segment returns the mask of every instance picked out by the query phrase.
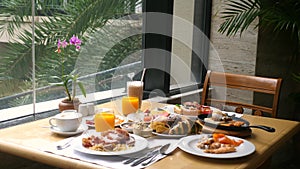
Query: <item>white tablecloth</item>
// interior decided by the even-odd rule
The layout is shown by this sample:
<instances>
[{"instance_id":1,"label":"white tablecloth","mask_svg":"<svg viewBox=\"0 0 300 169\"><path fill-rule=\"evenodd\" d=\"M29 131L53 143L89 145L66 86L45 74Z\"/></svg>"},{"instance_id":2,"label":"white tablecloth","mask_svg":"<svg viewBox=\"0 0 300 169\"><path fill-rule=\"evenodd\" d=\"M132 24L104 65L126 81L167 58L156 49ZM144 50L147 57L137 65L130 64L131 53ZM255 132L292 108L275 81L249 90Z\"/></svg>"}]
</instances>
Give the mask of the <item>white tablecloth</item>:
<instances>
[{"instance_id":1,"label":"white tablecloth","mask_svg":"<svg viewBox=\"0 0 300 169\"><path fill-rule=\"evenodd\" d=\"M123 164L123 161L129 158L128 156L106 156L92 155L79 152L73 149L72 145L65 149L61 150L57 150L55 146L60 145L72 138L67 138L65 139L60 141L50 146L49 146L42 150L44 151L71 158L72 158L96 164L106 167L110 168L144 168L148 166L165 157L165 155L161 155L157 156L155 161L146 166L139 165L134 167L131 167L130 164L126 164L128 165ZM149 148L160 145L164 145L168 143L171 143L171 145L167 151L167 153L172 151L176 149L179 142L179 138L175 139L156 137L152 137L147 139L149 144L148 145ZM142 152L137 152L139 153L130 154L134 156Z\"/></svg>"}]
</instances>

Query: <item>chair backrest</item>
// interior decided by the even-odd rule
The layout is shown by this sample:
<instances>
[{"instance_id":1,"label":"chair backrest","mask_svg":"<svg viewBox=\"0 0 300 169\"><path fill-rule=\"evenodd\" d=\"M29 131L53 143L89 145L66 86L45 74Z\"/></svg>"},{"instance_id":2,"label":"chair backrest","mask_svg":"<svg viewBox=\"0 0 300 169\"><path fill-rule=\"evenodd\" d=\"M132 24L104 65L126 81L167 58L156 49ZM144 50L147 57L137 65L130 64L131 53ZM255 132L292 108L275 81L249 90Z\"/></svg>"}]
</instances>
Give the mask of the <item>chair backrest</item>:
<instances>
[{"instance_id":1,"label":"chair backrest","mask_svg":"<svg viewBox=\"0 0 300 169\"><path fill-rule=\"evenodd\" d=\"M234 106L237 113L243 113L245 108L253 110L253 115L262 115L264 111L264 113L268 113L272 117L277 117L277 111L279 95L281 84L282 78L273 78L253 76L228 73L220 72L215 72L208 70L206 76L204 83L202 96L201 101L201 105L212 105L212 103L217 104L232 106ZM216 86L235 89L241 90L245 90L273 95L273 100L272 107L268 107L260 105L256 105L247 103L244 103L237 101L222 100L214 98L210 98L208 93L211 86Z\"/></svg>"}]
</instances>

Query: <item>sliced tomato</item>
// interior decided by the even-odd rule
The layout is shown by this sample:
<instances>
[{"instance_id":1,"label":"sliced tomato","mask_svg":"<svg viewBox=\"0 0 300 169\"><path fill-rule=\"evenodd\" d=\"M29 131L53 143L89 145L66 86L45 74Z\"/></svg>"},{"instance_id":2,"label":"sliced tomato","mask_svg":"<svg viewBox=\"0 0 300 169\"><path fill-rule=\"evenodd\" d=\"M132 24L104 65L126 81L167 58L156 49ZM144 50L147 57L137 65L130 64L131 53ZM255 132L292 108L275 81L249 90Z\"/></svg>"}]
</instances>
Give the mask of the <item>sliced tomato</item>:
<instances>
[{"instance_id":1,"label":"sliced tomato","mask_svg":"<svg viewBox=\"0 0 300 169\"><path fill-rule=\"evenodd\" d=\"M238 140L230 139L229 137L226 136L218 138L218 141L223 144L229 144L234 146L238 146L243 143L243 140Z\"/></svg>"},{"instance_id":2,"label":"sliced tomato","mask_svg":"<svg viewBox=\"0 0 300 169\"><path fill-rule=\"evenodd\" d=\"M201 114L208 114L212 113L212 111L210 107L208 106L201 105L200 110Z\"/></svg>"},{"instance_id":3,"label":"sliced tomato","mask_svg":"<svg viewBox=\"0 0 300 169\"><path fill-rule=\"evenodd\" d=\"M215 142L219 142L219 138L225 137L225 134L218 133L214 133L213 136L213 138Z\"/></svg>"},{"instance_id":4,"label":"sliced tomato","mask_svg":"<svg viewBox=\"0 0 300 169\"><path fill-rule=\"evenodd\" d=\"M237 146L238 146L243 143L243 140L234 140L234 145Z\"/></svg>"},{"instance_id":5,"label":"sliced tomato","mask_svg":"<svg viewBox=\"0 0 300 169\"><path fill-rule=\"evenodd\" d=\"M219 138L219 142L223 144L226 144L235 145L234 140L231 139L225 136L221 138Z\"/></svg>"}]
</instances>

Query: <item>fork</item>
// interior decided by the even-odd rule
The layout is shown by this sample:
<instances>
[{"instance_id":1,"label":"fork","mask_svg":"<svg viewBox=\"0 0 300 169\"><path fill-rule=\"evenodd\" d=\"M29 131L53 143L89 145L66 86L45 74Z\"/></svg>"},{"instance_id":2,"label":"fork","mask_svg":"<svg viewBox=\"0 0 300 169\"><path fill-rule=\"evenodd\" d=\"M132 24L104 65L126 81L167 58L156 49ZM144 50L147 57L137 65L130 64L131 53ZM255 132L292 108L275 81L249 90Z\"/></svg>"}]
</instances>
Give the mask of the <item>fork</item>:
<instances>
[{"instance_id":1,"label":"fork","mask_svg":"<svg viewBox=\"0 0 300 169\"><path fill-rule=\"evenodd\" d=\"M66 148L70 146L71 144L70 143L76 138L74 137L70 137L68 141L66 143L59 145L56 146L57 150L61 150Z\"/></svg>"},{"instance_id":2,"label":"fork","mask_svg":"<svg viewBox=\"0 0 300 169\"><path fill-rule=\"evenodd\" d=\"M136 160L151 156L154 152L156 150L160 148L162 146L157 146L150 148L147 150L148 152L142 156L139 155L134 157L130 158L129 159L124 161L123 164L130 164L130 163L135 161Z\"/></svg>"}]
</instances>

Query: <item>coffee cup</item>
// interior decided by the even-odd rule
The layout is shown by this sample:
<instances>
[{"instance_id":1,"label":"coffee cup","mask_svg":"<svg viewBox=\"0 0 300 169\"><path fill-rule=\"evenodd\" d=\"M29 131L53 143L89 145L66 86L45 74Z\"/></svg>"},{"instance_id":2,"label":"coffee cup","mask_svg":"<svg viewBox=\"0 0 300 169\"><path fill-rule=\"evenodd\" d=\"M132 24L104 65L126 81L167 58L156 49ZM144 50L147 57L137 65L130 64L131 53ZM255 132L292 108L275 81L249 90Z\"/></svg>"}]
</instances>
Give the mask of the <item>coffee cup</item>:
<instances>
[{"instance_id":1,"label":"coffee cup","mask_svg":"<svg viewBox=\"0 0 300 169\"><path fill-rule=\"evenodd\" d=\"M66 110L61 113L60 113L49 119L49 124L53 127L55 127L59 129L60 131L65 132L71 132L76 131L79 127L81 123L82 119L82 114L77 112L76 110Z\"/></svg>"}]
</instances>

